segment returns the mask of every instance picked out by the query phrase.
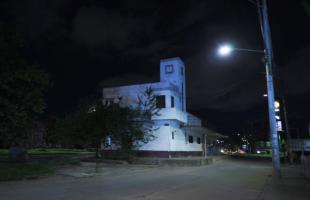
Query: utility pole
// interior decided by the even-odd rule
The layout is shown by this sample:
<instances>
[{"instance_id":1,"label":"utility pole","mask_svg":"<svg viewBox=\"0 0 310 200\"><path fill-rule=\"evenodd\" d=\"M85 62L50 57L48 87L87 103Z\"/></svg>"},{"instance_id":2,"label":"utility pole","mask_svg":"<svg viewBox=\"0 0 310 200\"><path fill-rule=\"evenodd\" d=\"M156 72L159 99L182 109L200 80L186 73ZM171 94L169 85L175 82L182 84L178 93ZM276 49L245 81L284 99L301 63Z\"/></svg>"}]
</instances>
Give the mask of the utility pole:
<instances>
[{"instance_id":1,"label":"utility pole","mask_svg":"<svg viewBox=\"0 0 310 200\"><path fill-rule=\"evenodd\" d=\"M272 143L272 158L274 174L277 178L281 177L280 165L279 146L279 140L277 131L275 111L275 104L274 106L275 100L274 95L273 72L273 55L271 38L267 7L267 0L257 0L259 15L262 33L264 42L265 52L266 77L267 81L268 101L269 118L270 134L270 139Z\"/></svg>"}]
</instances>

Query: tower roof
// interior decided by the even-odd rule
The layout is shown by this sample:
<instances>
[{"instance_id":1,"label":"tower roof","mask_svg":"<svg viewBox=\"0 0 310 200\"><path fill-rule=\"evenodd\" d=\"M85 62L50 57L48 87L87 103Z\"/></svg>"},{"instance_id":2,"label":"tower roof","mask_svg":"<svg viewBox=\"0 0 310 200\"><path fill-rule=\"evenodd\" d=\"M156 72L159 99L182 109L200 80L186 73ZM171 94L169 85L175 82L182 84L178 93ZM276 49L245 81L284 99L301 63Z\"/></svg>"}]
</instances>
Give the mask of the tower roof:
<instances>
[{"instance_id":1,"label":"tower roof","mask_svg":"<svg viewBox=\"0 0 310 200\"><path fill-rule=\"evenodd\" d=\"M169 58L161 59L160 62L166 62L173 61L177 61L183 64L184 66L184 63L180 57L172 57L174 58Z\"/></svg>"}]
</instances>

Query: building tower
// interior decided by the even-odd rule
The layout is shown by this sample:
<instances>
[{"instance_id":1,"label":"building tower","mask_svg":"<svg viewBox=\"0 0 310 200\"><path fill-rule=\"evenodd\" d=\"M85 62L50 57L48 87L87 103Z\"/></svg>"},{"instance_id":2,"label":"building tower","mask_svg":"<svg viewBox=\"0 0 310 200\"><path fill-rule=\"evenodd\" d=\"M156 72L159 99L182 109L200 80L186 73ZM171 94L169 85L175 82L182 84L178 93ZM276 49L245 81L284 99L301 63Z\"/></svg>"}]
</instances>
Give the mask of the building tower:
<instances>
[{"instance_id":1,"label":"building tower","mask_svg":"<svg viewBox=\"0 0 310 200\"><path fill-rule=\"evenodd\" d=\"M164 59L160 60L160 82L169 82L177 87L181 95L179 100L180 102L182 112L186 112L186 94L185 73L185 66L182 60L178 57L174 58L172 58Z\"/></svg>"}]
</instances>

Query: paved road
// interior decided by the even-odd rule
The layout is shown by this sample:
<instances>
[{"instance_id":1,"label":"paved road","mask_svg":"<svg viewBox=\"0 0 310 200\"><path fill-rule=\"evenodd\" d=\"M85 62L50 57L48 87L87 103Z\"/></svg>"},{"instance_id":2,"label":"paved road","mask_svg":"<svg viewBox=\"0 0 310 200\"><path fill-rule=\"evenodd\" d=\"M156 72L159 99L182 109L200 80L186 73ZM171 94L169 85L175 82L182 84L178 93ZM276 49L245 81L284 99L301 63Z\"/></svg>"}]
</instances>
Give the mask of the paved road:
<instances>
[{"instance_id":1,"label":"paved road","mask_svg":"<svg viewBox=\"0 0 310 200\"><path fill-rule=\"evenodd\" d=\"M228 199L232 200L237 199L244 199L248 200L255 199L309 199L310 195L309 185L303 183L302 187L304 194L293 189L287 190L290 194L282 194L285 189L280 183L273 183L271 176L271 168L269 163L263 162L244 161L236 160L221 160L214 164L208 166L198 167L168 167L124 166L97 166L96 170L93 166L85 166L75 169L65 169L58 172L58 174L52 177L35 180L31 180L16 182L5 182L0 183L0 199L3 200L63 200L87 200L129 200L133 199L138 200L142 199L153 200L185 200ZM300 189L300 180L296 186Z\"/></svg>"}]
</instances>

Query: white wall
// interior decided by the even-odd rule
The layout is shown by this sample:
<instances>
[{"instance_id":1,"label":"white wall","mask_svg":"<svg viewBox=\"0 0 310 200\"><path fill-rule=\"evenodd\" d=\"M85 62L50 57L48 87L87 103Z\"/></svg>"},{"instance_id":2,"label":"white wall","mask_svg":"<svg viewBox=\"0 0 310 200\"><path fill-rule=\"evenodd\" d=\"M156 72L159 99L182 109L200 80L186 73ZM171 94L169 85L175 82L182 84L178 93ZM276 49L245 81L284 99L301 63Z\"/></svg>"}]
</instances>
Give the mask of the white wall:
<instances>
[{"instance_id":1,"label":"white wall","mask_svg":"<svg viewBox=\"0 0 310 200\"><path fill-rule=\"evenodd\" d=\"M204 138L200 135L195 135L194 133L186 134L184 130L178 128L174 128L170 126L160 126L160 128L154 132L156 139L147 143L148 144L143 144L139 149L139 150L160 151L202 151L203 139ZM189 143L188 140L188 135L192 135L194 140L193 139L193 143ZM200 137L202 143L198 144L197 141L197 137ZM172 139L172 132L174 132L174 139Z\"/></svg>"},{"instance_id":2,"label":"white wall","mask_svg":"<svg viewBox=\"0 0 310 200\"><path fill-rule=\"evenodd\" d=\"M201 127L202 125L201 120L197 117L189 113L187 113L188 123L187 125L190 126L194 126Z\"/></svg>"},{"instance_id":3,"label":"white wall","mask_svg":"<svg viewBox=\"0 0 310 200\"><path fill-rule=\"evenodd\" d=\"M153 84L142 84L140 85L134 85L117 87L109 88L103 88L103 98L106 99L114 98L116 99L120 97L122 98L121 103L126 106L130 106L134 107L137 106L138 101L137 97L138 95L143 93L146 89L152 85Z\"/></svg>"},{"instance_id":4,"label":"white wall","mask_svg":"<svg viewBox=\"0 0 310 200\"><path fill-rule=\"evenodd\" d=\"M154 88L154 95L165 95L166 108L160 109L160 116L154 116L153 119L174 119L182 121L183 123L187 123L187 117L186 112L181 111L180 95L178 92L171 89L163 89L169 87L169 84L154 83L152 84L146 84L126 86L110 88L103 88L103 97L107 99L111 99L116 98L114 99L122 98L121 103L122 105L127 106L136 107L138 102L138 95L140 95L149 87ZM174 96L174 104L175 104L174 108L171 108L171 96Z\"/></svg>"},{"instance_id":5,"label":"white wall","mask_svg":"<svg viewBox=\"0 0 310 200\"><path fill-rule=\"evenodd\" d=\"M154 130L154 135L156 138L152 141L148 142L147 144L143 144L139 149L140 150L161 151L169 151L170 147L169 133L171 132L171 127L169 126L160 126L155 132Z\"/></svg>"},{"instance_id":6,"label":"white wall","mask_svg":"<svg viewBox=\"0 0 310 200\"><path fill-rule=\"evenodd\" d=\"M171 147L170 150L173 151L202 151L202 137L199 133L198 135L194 133L187 133L182 129L175 129L171 130L174 131L174 139L172 139L171 134L170 132L170 143ZM189 135L193 136L193 143L189 143L188 141L188 137ZM200 137L201 141L201 142L199 145L197 142L197 137Z\"/></svg>"}]
</instances>

